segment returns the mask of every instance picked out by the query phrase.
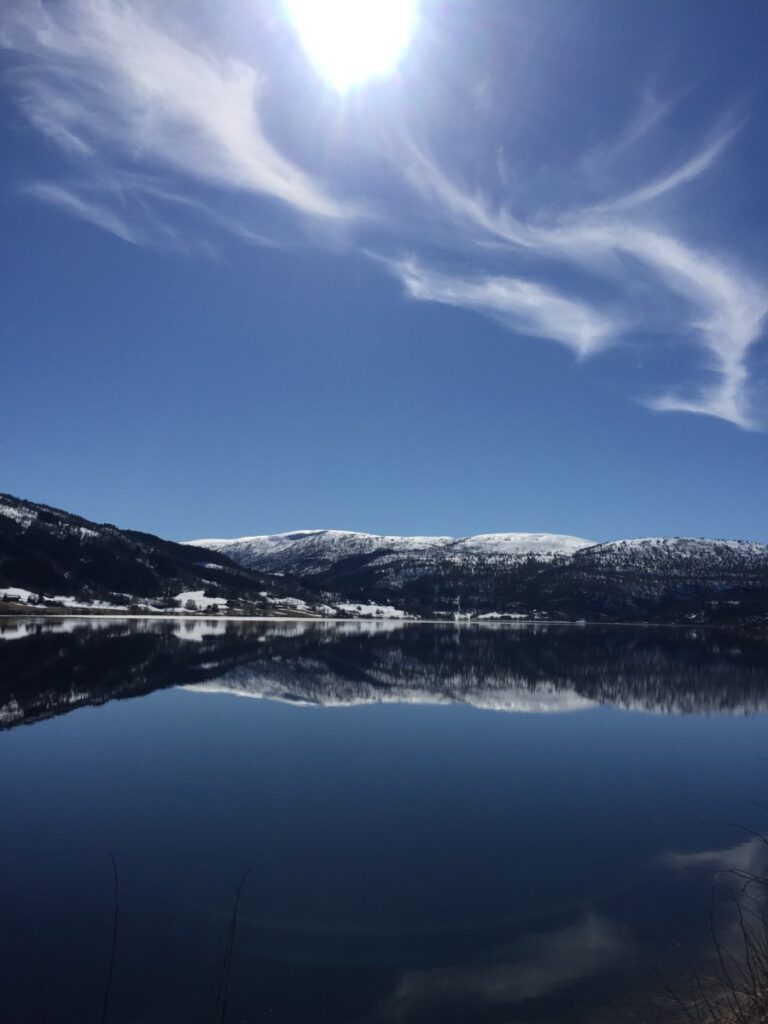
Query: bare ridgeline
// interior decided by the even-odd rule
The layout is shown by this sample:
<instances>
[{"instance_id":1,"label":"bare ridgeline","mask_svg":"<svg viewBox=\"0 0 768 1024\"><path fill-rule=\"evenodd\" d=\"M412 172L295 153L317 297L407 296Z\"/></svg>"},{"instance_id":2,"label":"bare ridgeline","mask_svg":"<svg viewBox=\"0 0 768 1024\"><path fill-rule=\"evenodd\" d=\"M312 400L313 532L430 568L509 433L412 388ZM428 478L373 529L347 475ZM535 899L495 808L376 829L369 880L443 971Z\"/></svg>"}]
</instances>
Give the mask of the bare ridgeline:
<instances>
[{"instance_id":1,"label":"bare ridgeline","mask_svg":"<svg viewBox=\"0 0 768 1024\"><path fill-rule=\"evenodd\" d=\"M768 618L768 546L749 542L672 538L645 538L596 544L586 539L548 534L492 534L460 539L445 537L387 537L331 529L237 539L173 543L148 534L95 523L63 511L6 495L0 495L0 612L8 614L74 611L290 616L295 617L518 619L612 622L763 624Z\"/></svg>"}]
</instances>

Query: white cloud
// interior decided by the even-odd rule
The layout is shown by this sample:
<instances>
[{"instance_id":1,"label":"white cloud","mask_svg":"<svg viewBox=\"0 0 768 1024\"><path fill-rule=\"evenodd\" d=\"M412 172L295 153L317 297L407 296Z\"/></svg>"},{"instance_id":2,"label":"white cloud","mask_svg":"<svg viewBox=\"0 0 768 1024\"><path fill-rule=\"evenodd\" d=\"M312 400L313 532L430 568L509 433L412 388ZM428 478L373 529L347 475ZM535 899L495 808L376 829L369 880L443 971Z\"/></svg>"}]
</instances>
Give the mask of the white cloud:
<instances>
[{"instance_id":1,"label":"white cloud","mask_svg":"<svg viewBox=\"0 0 768 1024\"><path fill-rule=\"evenodd\" d=\"M273 241L254 232L247 225L229 218L189 196L177 194L151 178L136 174L114 172L65 184L54 181L36 181L23 186L22 193L96 226L131 244L146 246L160 246L186 252L196 250L210 256L218 256L218 250L211 242L206 231L195 232L194 225L188 225L183 232L173 225L173 218L160 215L158 205L184 207L189 214L216 225L250 243L264 246L275 245Z\"/></svg>"},{"instance_id":2,"label":"white cloud","mask_svg":"<svg viewBox=\"0 0 768 1024\"><path fill-rule=\"evenodd\" d=\"M643 260L656 271L660 283L688 300L693 313L687 323L710 356L710 367L717 379L715 384L705 387L697 395L687 398L671 393L656 398L649 404L660 411L684 411L714 416L731 422L745 429L753 429L759 425L749 401L747 357L751 348L761 338L768 306L768 292L740 270L708 254L700 252L672 237L648 230L622 227L617 233L616 246Z\"/></svg>"},{"instance_id":3,"label":"white cloud","mask_svg":"<svg viewBox=\"0 0 768 1024\"><path fill-rule=\"evenodd\" d=\"M50 204L99 227L132 244L141 244L144 240L142 234L120 217L109 207L82 197L69 189L55 183L37 182L26 186L24 190L27 194L43 202Z\"/></svg>"},{"instance_id":4,"label":"white cloud","mask_svg":"<svg viewBox=\"0 0 768 1024\"><path fill-rule=\"evenodd\" d=\"M714 163L721 153L737 134L740 126L734 125L721 133L707 145L683 163L666 174L618 198L601 203L594 207L595 212L612 212L630 209L647 203L699 177Z\"/></svg>"},{"instance_id":5,"label":"white cloud","mask_svg":"<svg viewBox=\"0 0 768 1024\"><path fill-rule=\"evenodd\" d=\"M640 93L638 105L635 112L618 136L603 153L603 158L607 152L613 156L633 147L641 140L649 134L668 117L676 102L674 98L658 96L652 89L647 88Z\"/></svg>"},{"instance_id":6,"label":"white cloud","mask_svg":"<svg viewBox=\"0 0 768 1024\"><path fill-rule=\"evenodd\" d=\"M25 192L135 244L186 245L180 231L156 211L159 203L203 217L254 243L270 242L179 184L178 174L210 186L268 197L327 224L354 220L362 208L337 200L319 181L288 158L267 137L259 114L265 84L254 66L215 51L215 41L192 38L190 24L168 23L168 5L144 0L27 0L0 15L0 43L27 57L12 75L27 119L73 159L80 171L67 181L36 181ZM631 297L634 285L631 261L640 261L663 299L674 296L678 313L663 325L669 337L679 339L684 360L693 339L703 354L685 380L646 400L651 409L712 415L747 429L760 426L751 397L749 358L762 333L768 305L768 291L732 260L693 245L653 213L653 204L703 175L723 153L739 129L731 119L699 151L661 175L601 203L540 212L523 219L479 190L459 184L410 139L390 157L431 212L437 211L445 243L474 270L447 274L422 259L388 261L412 298L465 307L495 319L513 332L559 341L581 356L597 355L629 330L641 335L661 301L643 310ZM673 104L647 93L635 117L613 142L586 155L594 172L600 159L610 162L650 135L666 119ZM553 284L553 268L577 270L574 283L591 274L600 284L586 296ZM526 258L525 270L498 271L500 257ZM512 173L503 165L501 183Z\"/></svg>"},{"instance_id":7,"label":"white cloud","mask_svg":"<svg viewBox=\"0 0 768 1024\"><path fill-rule=\"evenodd\" d=\"M259 115L263 81L255 68L241 61L218 55L198 41L186 42L177 27L166 27L157 16L161 8L112 0L65 0L49 5L32 0L9 11L0 21L0 42L30 59L14 76L29 121L72 155L113 162L116 154L134 163L150 162L154 171L161 165L213 185L274 198L301 213L336 220L354 216L352 208L336 200L315 179L279 152L266 136ZM57 197L60 205L126 237L132 230L123 231L90 201L75 194L81 188L73 183ZM45 197L52 199L51 187L46 186Z\"/></svg>"},{"instance_id":8,"label":"white cloud","mask_svg":"<svg viewBox=\"0 0 768 1024\"><path fill-rule=\"evenodd\" d=\"M603 277L608 287L624 292L633 279L616 256L622 253L642 262L654 275L658 289L683 299L687 313L669 325L669 333L687 343L692 336L708 355L704 369L715 380L687 394L672 390L645 402L656 411L680 411L714 416L749 430L761 425L750 403L748 361L750 350L761 339L768 307L768 291L734 263L685 243L669 231L626 218L625 211L648 203L706 172L734 135L736 128L723 132L710 145L669 173L609 204L523 221L501 205L495 205L479 190L471 191L456 184L414 144L408 144L402 171L421 196L436 206L454 227L457 248L470 248L475 266L485 246L572 266ZM521 290L515 278L491 277L449 282L433 271L421 267L416 278L406 262L400 264L400 274L411 297L462 305L505 321L510 329L567 342L584 356L598 352L621 331L621 323L595 305L552 292L547 284L525 283L532 291ZM626 317L626 326L641 332L644 320Z\"/></svg>"},{"instance_id":9,"label":"white cloud","mask_svg":"<svg viewBox=\"0 0 768 1024\"><path fill-rule=\"evenodd\" d=\"M606 347L619 332L619 323L586 303L564 296L551 288L528 280L506 276L451 276L427 269L414 260L393 261L390 266L402 281L408 294L412 298L467 308L493 317L517 333L559 341L573 349L580 356L590 355Z\"/></svg>"},{"instance_id":10,"label":"white cloud","mask_svg":"<svg viewBox=\"0 0 768 1024\"><path fill-rule=\"evenodd\" d=\"M489 238L497 242L523 247L536 247L537 232L513 216L503 207L493 207L480 190L471 193L457 185L415 144L407 143L405 156L400 166L405 177L424 199L439 204L442 212L448 214L454 224L464 232L459 241L465 244L467 240L478 242L485 241Z\"/></svg>"}]
</instances>

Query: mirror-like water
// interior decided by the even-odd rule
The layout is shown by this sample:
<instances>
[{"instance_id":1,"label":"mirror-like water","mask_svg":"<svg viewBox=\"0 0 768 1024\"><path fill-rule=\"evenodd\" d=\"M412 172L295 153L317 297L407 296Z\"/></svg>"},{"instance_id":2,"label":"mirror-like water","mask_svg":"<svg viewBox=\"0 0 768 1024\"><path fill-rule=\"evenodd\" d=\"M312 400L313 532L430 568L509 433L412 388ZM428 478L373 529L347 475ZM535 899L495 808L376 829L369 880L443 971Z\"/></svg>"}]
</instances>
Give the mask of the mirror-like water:
<instances>
[{"instance_id":1,"label":"mirror-like water","mask_svg":"<svg viewBox=\"0 0 768 1024\"><path fill-rule=\"evenodd\" d=\"M214 1021L235 888L248 867L232 950L225 1019L229 1021L488 1024L667 1019L658 972L674 983L709 947L709 882L716 869L762 870L765 845L727 822L766 827L768 795L768 641L734 634L620 627L444 626L397 624L67 621L0 620L0 907L0 990L5 1020L24 1022L100 1020L111 947L113 904L111 850L119 875L118 938L108 1016L111 1024Z\"/></svg>"}]
</instances>

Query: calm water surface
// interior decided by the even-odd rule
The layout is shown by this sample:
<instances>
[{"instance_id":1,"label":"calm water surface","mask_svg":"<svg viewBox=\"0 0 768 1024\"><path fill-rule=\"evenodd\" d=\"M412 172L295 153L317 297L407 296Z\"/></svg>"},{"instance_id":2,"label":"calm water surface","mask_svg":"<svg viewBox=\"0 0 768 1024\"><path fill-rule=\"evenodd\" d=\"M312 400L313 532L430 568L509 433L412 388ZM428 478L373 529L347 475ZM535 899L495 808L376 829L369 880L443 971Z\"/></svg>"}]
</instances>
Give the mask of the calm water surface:
<instances>
[{"instance_id":1,"label":"calm water surface","mask_svg":"<svg viewBox=\"0 0 768 1024\"><path fill-rule=\"evenodd\" d=\"M768 696L768 642L749 637L683 630L610 627L546 627L117 621L0 621L0 1017L20 1023L100 1021L113 922L111 850L120 872L118 939L108 1021L135 1024L213 1021L237 882L250 867L239 908L228 991L227 1022L515 1024L667 1019L658 972L676 984L691 959L708 956L709 885L714 871L734 866L761 869L764 845L727 822L768 829Z\"/></svg>"}]
</instances>

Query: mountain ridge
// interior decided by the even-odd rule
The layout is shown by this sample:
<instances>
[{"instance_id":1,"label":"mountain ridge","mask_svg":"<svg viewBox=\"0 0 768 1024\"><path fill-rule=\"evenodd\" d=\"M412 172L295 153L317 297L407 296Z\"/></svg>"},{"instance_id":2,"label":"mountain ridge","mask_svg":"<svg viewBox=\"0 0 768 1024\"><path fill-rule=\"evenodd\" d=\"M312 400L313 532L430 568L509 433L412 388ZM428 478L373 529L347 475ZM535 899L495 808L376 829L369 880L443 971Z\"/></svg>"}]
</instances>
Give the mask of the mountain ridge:
<instances>
[{"instance_id":1,"label":"mountain ridge","mask_svg":"<svg viewBox=\"0 0 768 1024\"><path fill-rule=\"evenodd\" d=\"M594 543L584 538L548 533L493 533L460 538L423 536L404 537L335 530L317 530L181 543L88 520L56 508L0 494L0 610L7 614L32 605L120 611L214 613L359 618L498 618L543 620L768 624L768 543L698 538L638 538Z\"/></svg>"},{"instance_id":2,"label":"mountain ridge","mask_svg":"<svg viewBox=\"0 0 768 1024\"><path fill-rule=\"evenodd\" d=\"M768 545L752 541L653 537L596 542L568 535L541 533L481 534L463 538L390 536L338 530L313 530L191 542L192 547L200 543L251 569L295 578L312 590L340 593L348 600L366 600L401 608L418 615L464 613L532 618L547 617L668 621L730 617L734 609L747 609L750 616L768 615Z\"/></svg>"},{"instance_id":3,"label":"mountain ridge","mask_svg":"<svg viewBox=\"0 0 768 1024\"><path fill-rule=\"evenodd\" d=\"M45 607L154 612L174 610L192 611L184 606L190 602L205 610L242 602L253 608L275 609L278 595L296 601L302 592L300 586L294 584L287 595L280 582L242 567L219 552L200 550L144 532L122 529L108 523L100 524L49 505L35 502L0 493L0 597L5 605L31 604L36 608ZM279 592L270 599L269 590Z\"/></svg>"},{"instance_id":4,"label":"mountain ridge","mask_svg":"<svg viewBox=\"0 0 768 1024\"><path fill-rule=\"evenodd\" d=\"M400 554L419 553L461 557L465 554L493 554L516 558L534 557L546 560L561 554L571 554L585 547L593 546L595 542L567 535L528 532L483 534L459 537L420 535L382 535L353 531L328 529L295 531L238 538L194 540L185 543L224 553L243 566L274 572L298 565L307 568L327 565L340 558L387 552Z\"/></svg>"}]
</instances>

